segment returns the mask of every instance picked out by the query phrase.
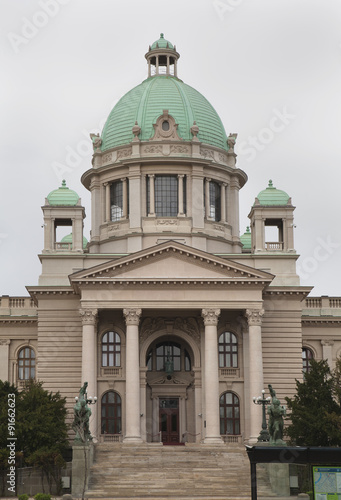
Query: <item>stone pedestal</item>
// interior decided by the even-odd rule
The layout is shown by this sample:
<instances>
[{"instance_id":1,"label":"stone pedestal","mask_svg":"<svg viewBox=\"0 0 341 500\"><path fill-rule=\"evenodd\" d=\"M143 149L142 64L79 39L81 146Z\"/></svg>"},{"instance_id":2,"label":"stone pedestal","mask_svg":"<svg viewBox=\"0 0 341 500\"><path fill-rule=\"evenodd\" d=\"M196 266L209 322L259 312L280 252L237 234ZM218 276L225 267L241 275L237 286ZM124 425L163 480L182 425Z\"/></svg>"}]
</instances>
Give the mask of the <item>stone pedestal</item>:
<instances>
[{"instance_id":1,"label":"stone pedestal","mask_svg":"<svg viewBox=\"0 0 341 500\"><path fill-rule=\"evenodd\" d=\"M71 489L73 497L82 497L86 471L87 473L87 477L85 486L85 490L87 490L89 481L90 468L93 463L94 457L94 445L91 443L84 445L75 445L72 447L73 451L72 468L72 482Z\"/></svg>"}]
</instances>

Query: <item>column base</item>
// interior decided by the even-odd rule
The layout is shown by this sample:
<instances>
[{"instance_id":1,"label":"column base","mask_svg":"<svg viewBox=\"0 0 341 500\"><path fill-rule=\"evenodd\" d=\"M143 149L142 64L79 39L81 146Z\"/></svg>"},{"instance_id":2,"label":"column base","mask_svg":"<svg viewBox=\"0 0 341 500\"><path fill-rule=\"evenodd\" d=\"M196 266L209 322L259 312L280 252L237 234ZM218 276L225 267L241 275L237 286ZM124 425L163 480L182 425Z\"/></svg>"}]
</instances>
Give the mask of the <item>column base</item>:
<instances>
[{"instance_id":1,"label":"column base","mask_svg":"<svg viewBox=\"0 0 341 500\"><path fill-rule=\"evenodd\" d=\"M221 436L215 436L217 437L211 436L213 437L206 437L204 440L204 444L224 444L223 439L222 440Z\"/></svg>"},{"instance_id":2,"label":"column base","mask_svg":"<svg viewBox=\"0 0 341 500\"><path fill-rule=\"evenodd\" d=\"M125 437L124 437L122 442L125 444L138 444L143 443L143 441L141 437L137 436L127 436Z\"/></svg>"}]
</instances>

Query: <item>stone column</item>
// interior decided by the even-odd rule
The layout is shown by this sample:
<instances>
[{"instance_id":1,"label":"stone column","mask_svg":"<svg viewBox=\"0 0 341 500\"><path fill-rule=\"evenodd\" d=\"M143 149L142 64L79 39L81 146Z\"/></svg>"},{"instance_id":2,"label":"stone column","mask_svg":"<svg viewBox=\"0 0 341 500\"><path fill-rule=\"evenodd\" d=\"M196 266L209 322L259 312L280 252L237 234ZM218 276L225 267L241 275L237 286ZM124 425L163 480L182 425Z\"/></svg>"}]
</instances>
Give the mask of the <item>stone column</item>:
<instances>
[{"instance_id":1,"label":"stone column","mask_svg":"<svg viewBox=\"0 0 341 500\"><path fill-rule=\"evenodd\" d=\"M149 211L148 216L155 216L155 184L154 182L155 176L154 174L150 174L148 175L149 179Z\"/></svg>"},{"instance_id":2,"label":"stone column","mask_svg":"<svg viewBox=\"0 0 341 500\"><path fill-rule=\"evenodd\" d=\"M97 320L97 309L80 309L80 313L82 321L82 327L83 331L82 336L82 378L81 383L88 382L87 395L92 397L97 396L97 361L96 363L97 355L97 334L96 330ZM93 405L91 408L92 414L90 421L90 431L96 443L97 440L97 405Z\"/></svg>"},{"instance_id":3,"label":"stone column","mask_svg":"<svg viewBox=\"0 0 341 500\"><path fill-rule=\"evenodd\" d=\"M151 62L149 57L148 62L148 78L151 77Z\"/></svg>"},{"instance_id":4,"label":"stone column","mask_svg":"<svg viewBox=\"0 0 341 500\"><path fill-rule=\"evenodd\" d=\"M264 309L247 309L246 313L249 329L249 354L248 358L249 364L249 380L250 396L251 398L261 396L264 382L263 377L262 348L262 336L261 329L262 317L264 314ZM262 428L262 410L260 406L252 403L250 406L250 432L249 443L256 443L260 432Z\"/></svg>"},{"instance_id":5,"label":"stone column","mask_svg":"<svg viewBox=\"0 0 341 500\"><path fill-rule=\"evenodd\" d=\"M156 75L159 75L159 56L156 56Z\"/></svg>"},{"instance_id":6,"label":"stone column","mask_svg":"<svg viewBox=\"0 0 341 500\"><path fill-rule=\"evenodd\" d=\"M123 178L121 179L122 185L123 202L122 213L122 218L125 219L128 217L128 191L127 178Z\"/></svg>"},{"instance_id":7,"label":"stone column","mask_svg":"<svg viewBox=\"0 0 341 500\"><path fill-rule=\"evenodd\" d=\"M178 176L178 216L184 216L184 205L183 188L183 184L184 176L185 175L181 174L179 175Z\"/></svg>"},{"instance_id":8,"label":"stone column","mask_svg":"<svg viewBox=\"0 0 341 500\"><path fill-rule=\"evenodd\" d=\"M239 188L240 190L239 179L236 177L232 177L230 185L230 219L229 221L232 227L232 236L234 243L240 242L239 237ZM238 251L238 246L236 246L235 250ZM240 253L240 247L239 250Z\"/></svg>"},{"instance_id":9,"label":"stone column","mask_svg":"<svg viewBox=\"0 0 341 500\"><path fill-rule=\"evenodd\" d=\"M106 192L105 201L105 208L106 206L105 214L105 218L106 222L109 222L111 220L110 207L110 185L109 183L105 183Z\"/></svg>"},{"instance_id":10,"label":"stone column","mask_svg":"<svg viewBox=\"0 0 341 500\"><path fill-rule=\"evenodd\" d=\"M174 76L177 77L177 59L174 59Z\"/></svg>"},{"instance_id":11,"label":"stone column","mask_svg":"<svg viewBox=\"0 0 341 500\"><path fill-rule=\"evenodd\" d=\"M5 381L10 381L9 372L9 351L10 341L11 340L8 339L4 340L0 340L0 380Z\"/></svg>"},{"instance_id":12,"label":"stone column","mask_svg":"<svg viewBox=\"0 0 341 500\"><path fill-rule=\"evenodd\" d=\"M321 340L322 350L322 355L323 359L327 360L329 366L331 370L334 368L333 363L333 357L332 353L334 342L334 341L330 339L325 339L327 340Z\"/></svg>"},{"instance_id":13,"label":"stone column","mask_svg":"<svg viewBox=\"0 0 341 500\"><path fill-rule=\"evenodd\" d=\"M204 318L205 332L205 403L206 433L204 443L207 444L222 443L220 432L219 405L219 384L218 361L218 345L217 330L218 320L220 313L220 309L202 309L202 317Z\"/></svg>"},{"instance_id":14,"label":"stone column","mask_svg":"<svg viewBox=\"0 0 341 500\"><path fill-rule=\"evenodd\" d=\"M227 184L226 183L222 183L220 188L221 190L221 222L225 223L226 221L226 188Z\"/></svg>"},{"instance_id":15,"label":"stone column","mask_svg":"<svg viewBox=\"0 0 341 500\"><path fill-rule=\"evenodd\" d=\"M170 59L168 54L167 57L167 66L166 71L167 77L170 73Z\"/></svg>"},{"instance_id":16,"label":"stone column","mask_svg":"<svg viewBox=\"0 0 341 500\"><path fill-rule=\"evenodd\" d=\"M206 178L205 179L205 215L208 220L210 217L210 197L209 184L211 180L212 179Z\"/></svg>"},{"instance_id":17,"label":"stone column","mask_svg":"<svg viewBox=\"0 0 341 500\"><path fill-rule=\"evenodd\" d=\"M126 425L124 442L142 442L140 426L140 382L139 355L139 333L138 329L141 313L141 309L124 309L123 313L125 317L126 325Z\"/></svg>"}]
</instances>

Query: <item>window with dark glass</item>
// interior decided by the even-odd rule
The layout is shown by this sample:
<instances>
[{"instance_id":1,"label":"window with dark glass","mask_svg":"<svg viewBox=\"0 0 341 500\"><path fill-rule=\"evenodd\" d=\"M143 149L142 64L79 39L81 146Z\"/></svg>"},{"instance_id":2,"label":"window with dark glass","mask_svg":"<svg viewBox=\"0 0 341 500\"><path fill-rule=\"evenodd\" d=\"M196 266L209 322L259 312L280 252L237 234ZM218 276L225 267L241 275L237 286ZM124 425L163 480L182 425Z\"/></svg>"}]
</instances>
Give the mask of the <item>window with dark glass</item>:
<instances>
[{"instance_id":1,"label":"window with dark glass","mask_svg":"<svg viewBox=\"0 0 341 500\"><path fill-rule=\"evenodd\" d=\"M210 212L210 217L215 221L220 221L221 219L221 201L220 186L217 182L212 181L210 182L209 183L209 190L210 200L209 204Z\"/></svg>"},{"instance_id":2,"label":"window with dark glass","mask_svg":"<svg viewBox=\"0 0 341 500\"><path fill-rule=\"evenodd\" d=\"M111 331L104 334L102 338L102 367L118 367L122 364L120 362L121 360L121 341L120 336L115 332Z\"/></svg>"},{"instance_id":3,"label":"window with dark glass","mask_svg":"<svg viewBox=\"0 0 341 500\"><path fill-rule=\"evenodd\" d=\"M219 352L219 367L231 367L235 368L238 367L238 344L237 337L233 333L229 332L225 332L219 336L218 348Z\"/></svg>"},{"instance_id":4,"label":"window with dark glass","mask_svg":"<svg viewBox=\"0 0 341 500\"><path fill-rule=\"evenodd\" d=\"M35 378L35 368L36 364L35 353L33 349L29 347L24 347L19 351L18 358L18 376L19 380L27 380Z\"/></svg>"},{"instance_id":5,"label":"window with dark glass","mask_svg":"<svg viewBox=\"0 0 341 500\"><path fill-rule=\"evenodd\" d=\"M302 369L304 373L308 373L310 369L310 363L313 358L313 354L311 350L308 348L302 348Z\"/></svg>"},{"instance_id":6,"label":"window with dark glass","mask_svg":"<svg viewBox=\"0 0 341 500\"><path fill-rule=\"evenodd\" d=\"M156 370L157 371L166 371L166 362L172 362L174 371L191 371L191 359L188 351L179 344L174 342L163 342L150 349L146 357L146 364L148 371Z\"/></svg>"},{"instance_id":7,"label":"window with dark glass","mask_svg":"<svg viewBox=\"0 0 341 500\"><path fill-rule=\"evenodd\" d=\"M225 392L220 398L220 434L224 435L229 434L236 435L240 435L240 410L239 399L234 393L230 392Z\"/></svg>"},{"instance_id":8,"label":"window with dark glass","mask_svg":"<svg viewBox=\"0 0 341 500\"><path fill-rule=\"evenodd\" d=\"M121 422L122 418L121 411L121 397L115 391L110 391L105 393L101 401L101 434L119 434L121 431Z\"/></svg>"},{"instance_id":9,"label":"window with dark glass","mask_svg":"<svg viewBox=\"0 0 341 500\"><path fill-rule=\"evenodd\" d=\"M121 219L123 215L123 181L116 181L111 184L110 189L110 197L111 221L117 221ZM129 197L127 193L127 201L128 203ZM127 183L127 192L129 187Z\"/></svg>"},{"instance_id":10,"label":"window with dark glass","mask_svg":"<svg viewBox=\"0 0 341 500\"><path fill-rule=\"evenodd\" d=\"M165 119L162 123L162 130L164 131L168 131L170 127L169 122L166 120Z\"/></svg>"},{"instance_id":11,"label":"window with dark glass","mask_svg":"<svg viewBox=\"0 0 341 500\"><path fill-rule=\"evenodd\" d=\"M159 175L155 175L154 179L147 178L147 213L150 214L150 182L154 182L155 198L155 215L160 217L177 216L179 211L178 200L178 179L177 175L172 176ZM183 184L183 200L184 204L183 209L184 214L186 211L186 177L180 180Z\"/></svg>"}]
</instances>

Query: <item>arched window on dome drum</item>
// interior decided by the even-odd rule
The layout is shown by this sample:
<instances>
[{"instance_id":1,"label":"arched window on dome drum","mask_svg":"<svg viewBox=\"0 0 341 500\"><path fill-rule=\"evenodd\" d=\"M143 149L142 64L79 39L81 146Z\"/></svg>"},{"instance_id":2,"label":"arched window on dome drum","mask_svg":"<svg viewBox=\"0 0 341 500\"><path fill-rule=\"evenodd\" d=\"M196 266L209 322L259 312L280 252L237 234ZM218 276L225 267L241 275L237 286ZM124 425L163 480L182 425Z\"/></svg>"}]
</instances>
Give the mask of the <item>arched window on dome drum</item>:
<instances>
[{"instance_id":1,"label":"arched window on dome drum","mask_svg":"<svg viewBox=\"0 0 341 500\"><path fill-rule=\"evenodd\" d=\"M35 353L33 349L29 347L24 347L19 351L18 356L18 376L19 380L27 380L35 378L35 365L36 367Z\"/></svg>"},{"instance_id":2,"label":"arched window on dome drum","mask_svg":"<svg viewBox=\"0 0 341 500\"><path fill-rule=\"evenodd\" d=\"M303 373L308 373L310 369L310 363L313 358L313 354L311 350L308 348L304 348L306 347L302 348L302 367Z\"/></svg>"},{"instance_id":3,"label":"arched window on dome drum","mask_svg":"<svg viewBox=\"0 0 341 500\"><path fill-rule=\"evenodd\" d=\"M179 210L179 201L178 199L179 187L178 183L179 179L177 175L155 175L154 180L147 177L147 214L153 213L150 206L150 182L154 182L155 211L155 215L159 217L176 217L181 210ZM179 181L183 183L183 213L186 214L186 176Z\"/></svg>"},{"instance_id":4,"label":"arched window on dome drum","mask_svg":"<svg viewBox=\"0 0 341 500\"><path fill-rule=\"evenodd\" d=\"M210 181L209 186L209 191L210 201L209 205L210 209L210 217L215 221L220 221L221 219L221 194L220 189L221 189L219 184L213 181Z\"/></svg>"},{"instance_id":5,"label":"arched window on dome drum","mask_svg":"<svg viewBox=\"0 0 341 500\"><path fill-rule=\"evenodd\" d=\"M112 183L110 187L110 217L112 221L116 221L120 220L123 216L128 214L124 214L124 198L123 181L120 180ZM127 206L129 201L129 196L127 193ZM128 207L128 212L129 214L129 205ZM129 186L127 185L127 191Z\"/></svg>"},{"instance_id":6,"label":"arched window on dome drum","mask_svg":"<svg viewBox=\"0 0 341 500\"><path fill-rule=\"evenodd\" d=\"M227 367L228 368L234 368L238 367L238 344L237 337L233 333L229 332L223 332L219 337L218 345L219 355L219 367L223 368Z\"/></svg>"},{"instance_id":7,"label":"arched window on dome drum","mask_svg":"<svg viewBox=\"0 0 341 500\"><path fill-rule=\"evenodd\" d=\"M111 331L104 334L102 338L101 347L102 363L102 367L119 367L121 364L121 340L119 334L115 332Z\"/></svg>"},{"instance_id":8,"label":"arched window on dome drum","mask_svg":"<svg viewBox=\"0 0 341 500\"><path fill-rule=\"evenodd\" d=\"M240 435L240 405L238 396L231 392L225 392L220 398L220 435L226 435L228 434L233 435Z\"/></svg>"},{"instance_id":9,"label":"arched window on dome drum","mask_svg":"<svg viewBox=\"0 0 341 500\"><path fill-rule=\"evenodd\" d=\"M101 402L101 434L120 434L122 427L121 423L122 421L122 416L121 411L122 407L121 402L121 398L118 393L113 391L109 391L103 395Z\"/></svg>"}]
</instances>

